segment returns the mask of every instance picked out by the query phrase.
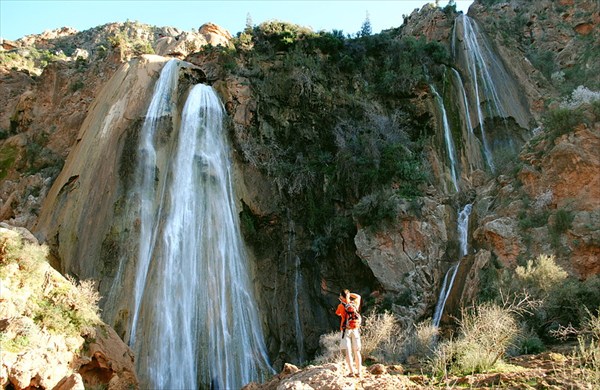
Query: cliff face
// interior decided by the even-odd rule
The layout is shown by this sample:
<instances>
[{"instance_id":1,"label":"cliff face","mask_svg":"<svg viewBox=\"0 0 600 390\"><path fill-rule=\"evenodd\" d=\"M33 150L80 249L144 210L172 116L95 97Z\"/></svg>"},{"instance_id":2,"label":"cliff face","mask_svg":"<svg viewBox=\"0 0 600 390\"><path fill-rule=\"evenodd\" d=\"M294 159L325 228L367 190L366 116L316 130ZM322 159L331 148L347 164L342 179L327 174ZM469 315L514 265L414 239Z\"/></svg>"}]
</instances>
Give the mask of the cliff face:
<instances>
[{"instance_id":1,"label":"cliff face","mask_svg":"<svg viewBox=\"0 0 600 390\"><path fill-rule=\"evenodd\" d=\"M345 40L332 35L311 33L284 25L265 25L240 35L232 46L229 35L208 24L195 34L135 25L108 25L98 30L79 33L64 31L56 36L29 37L14 46L46 48L77 47L89 53L86 59L68 51L70 61L54 61L39 74L2 68L0 121L2 160L0 190L0 219L31 229L50 246L57 270L80 277L100 279L100 292L107 297L117 265L124 258L131 276L139 231L134 211L127 209L135 146L155 80L169 56L183 58L201 69L202 77L181 75L189 84L205 78L220 94L228 113L228 133L233 146L235 188L242 227L254 270L253 276L270 356L276 366L309 358L319 347L319 335L337 326L333 313L339 288L351 288L364 295L367 308L390 309L407 324L432 315L446 271L458 258L457 210L472 202L468 260L463 263L449 305L458 308L460 294L466 301L477 296L480 271L497 261L508 270L539 253L553 252L572 276L583 279L598 274L600 198L598 168L599 124L593 105L582 105L583 115L556 131L547 114L580 83L598 91L597 54L585 48L599 37L597 1L511 2L488 7L476 2L468 13L481 29L477 43L488 46L499 66L494 72L507 79L498 90L504 110L490 111L493 98L476 99L465 47L467 18L429 6L409 16L402 27L377 36ZM127 302L106 303L105 314L120 336L126 338ZM228 45L236 50L198 49L207 43ZM160 56L140 55L148 46ZM446 141L454 141L454 156ZM177 117L166 128L176 128Z\"/></svg>"}]
</instances>

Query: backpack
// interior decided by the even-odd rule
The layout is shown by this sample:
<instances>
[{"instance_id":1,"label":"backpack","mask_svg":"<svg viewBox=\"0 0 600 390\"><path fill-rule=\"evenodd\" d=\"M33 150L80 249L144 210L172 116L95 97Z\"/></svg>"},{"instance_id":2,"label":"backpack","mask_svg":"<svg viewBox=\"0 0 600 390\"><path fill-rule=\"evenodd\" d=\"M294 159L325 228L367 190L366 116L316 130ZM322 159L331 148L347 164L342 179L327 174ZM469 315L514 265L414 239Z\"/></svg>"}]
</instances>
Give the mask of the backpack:
<instances>
[{"instance_id":1,"label":"backpack","mask_svg":"<svg viewBox=\"0 0 600 390\"><path fill-rule=\"evenodd\" d=\"M345 329L355 329L361 326L361 317L358 312L358 308L352 303L346 303L344 305L346 313L346 320Z\"/></svg>"}]
</instances>

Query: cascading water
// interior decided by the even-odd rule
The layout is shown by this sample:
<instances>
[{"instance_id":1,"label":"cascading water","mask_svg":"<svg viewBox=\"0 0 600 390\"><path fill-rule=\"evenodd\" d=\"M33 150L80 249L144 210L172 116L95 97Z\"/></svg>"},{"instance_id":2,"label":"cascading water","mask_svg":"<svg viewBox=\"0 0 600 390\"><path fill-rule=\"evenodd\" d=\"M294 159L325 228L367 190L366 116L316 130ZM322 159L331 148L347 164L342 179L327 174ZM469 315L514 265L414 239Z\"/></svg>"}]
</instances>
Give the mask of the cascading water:
<instances>
[{"instance_id":1,"label":"cascading water","mask_svg":"<svg viewBox=\"0 0 600 390\"><path fill-rule=\"evenodd\" d=\"M255 303L231 185L229 151L223 128L223 107L212 87L199 84L192 88L184 106L177 142L164 153L173 153L165 158L172 162L166 172L157 172L157 151L161 136L154 134L158 120L175 109L174 99L177 88L178 68L183 63L173 60L166 64L157 83L140 139L139 162L140 238L130 330L130 342L136 354L138 374L142 387L161 389L193 389L208 387L223 389L240 388L249 382L261 379L262 374L272 370L268 362L258 310Z\"/></svg>"},{"instance_id":2,"label":"cascading water","mask_svg":"<svg viewBox=\"0 0 600 390\"><path fill-rule=\"evenodd\" d=\"M485 131L484 121L485 119L482 106L485 100L490 117L497 115L505 119L508 115L501 101L497 87L497 83L493 81L495 77L501 83L509 79L507 73L497 57L490 48L489 43L485 40L474 20L464 14L457 17L457 22L463 27L463 42L464 49L460 52L465 58L466 66L473 89L473 96L484 149L486 160L493 173L495 169L493 159ZM455 58L459 55L455 26L453 34L452 51Z\"/></svg>"},{"instance_id":3,"label":"cascading water","mask_svg":"<svg viewBox=\"0 0 600 390\"><path fill-rule=\"evenodd\" d=\"M460 75L456 69L451 68L451 70L458 86L462 99L462 105L464 112L463 116L467 127L468 136L471 137L474 132L473 127L471 122L471 118L468 101L466 93L462 79Z\"/></svg>"},{"instance_id":4,"label":"cascading water","mask_svg":"<svg viewBox=\"0 0 600 390\"><path fill-rule=\"evenodd\" d=\"M458 191L458 182L456 164L456 156L450 126L448 120L446 111L443 100L433 85L430 85L431 88L439 107L442 117L444 132L445 143L450 162L451 177L452 181L455 191Z\"/></svg>"},{"instance_id":5,"label":"cascading water","mask_svg":"<svg viewBox=\"0 0 600 390\"><path fill-rule=\"evenodd\" d=\"M303 363L305 358L304 341L302 326L300 319L299 294L302 281L302 277L300 269L300 257L295 253L294 248L295 236L296 234L294 221L290 219L289 221L288 238L288 250L286 268L287 269L287 264L293 264L294 270L293 298L294 314L294 323L295 337L298 356L297 357L299 363Z\"/></svg>"},{"instance_id":6,"label":"cascading water","mask_svg":"<svg viewBox=\"0 0 600 390\"><path fill-rule=\"evenodd\" d=\"M460 247L459 260L468 254L468 229L469 219L472 209L472 204L468 204L458 213L458 235Z\"/></svg>"},{"instance_id":7,"label":"cascading water","mask_svg":"<svg viewBox=\"0 0 600 390\"><path fill-rule=\"evenodd\" d=\"M453 265L449 269L445 275L432 321L434 326L438 327L441 319L446 302L450 294L461 260L468 252L468 228L469 218L472 208L472 204L468 204L458 213L458 233L460 253L459 254L459 260Z\"/></svg>"},{"instance_id":8,"label":"cascading water","mask_svg":"<svg viewBox=\"0 0 600 390\"><path fill-rule=\"evenodd\" d=\"M154 145L157 130L160 119L171 115L175 107L174 91L177 91L178 72L181 62L177 60L170 60L165 65L156 84L152 98L141 132L140 142L138 150L137 175L138 180L135 191L139 194L140 210L140 232L137 267L135 275L132 315L132 323L130 336L131 340L135 339L142 296L153 251L155 247L157 231L161 213L165 189L166 177L162 177L160 189L156 187L155 183L157 160L157 152Z\"/></svg>"}]
</instances>

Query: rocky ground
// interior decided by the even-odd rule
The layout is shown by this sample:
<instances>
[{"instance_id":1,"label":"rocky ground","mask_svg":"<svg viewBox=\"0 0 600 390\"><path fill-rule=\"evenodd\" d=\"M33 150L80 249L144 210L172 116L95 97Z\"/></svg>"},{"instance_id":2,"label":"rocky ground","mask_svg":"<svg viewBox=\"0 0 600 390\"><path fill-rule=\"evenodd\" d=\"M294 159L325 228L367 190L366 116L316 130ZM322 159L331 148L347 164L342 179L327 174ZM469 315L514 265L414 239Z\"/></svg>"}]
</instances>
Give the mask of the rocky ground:
<instances>
[{"instance_id":1,"label":"rocky ground","mask_svg":"<svg viewBox=\"0 0 600 390\"><path fill-rule=\"evenodd\" d=\"M373 364L365 368L362 378L347 377L343 363L332 363L316 366L310 365L302 369L287 363L281 372L262 384L254 383L245 386L243 390L320 389L340 390L355 389L371 389L376 390L451 388L488 389L583 389L590 390L596 388L592 381L597 384L598 373L578 368L572 357L574 345L562 345L540 354L519 356L508 359L494 372L462 376L449 376L445 378L434 378L423 373L419 365L393 365Z\"/></svg>"}]
</instances>

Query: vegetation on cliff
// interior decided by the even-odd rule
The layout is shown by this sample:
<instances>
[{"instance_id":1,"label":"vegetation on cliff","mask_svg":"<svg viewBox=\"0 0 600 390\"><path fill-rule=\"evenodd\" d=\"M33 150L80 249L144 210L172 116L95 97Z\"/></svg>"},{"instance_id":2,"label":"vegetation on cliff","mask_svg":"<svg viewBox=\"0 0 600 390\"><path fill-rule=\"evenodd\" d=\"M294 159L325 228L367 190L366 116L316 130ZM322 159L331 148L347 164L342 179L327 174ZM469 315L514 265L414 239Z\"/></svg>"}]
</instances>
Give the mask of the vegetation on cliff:
<instances>
[{"instance_id":1,"label":"vegetation on cliff","mask_svg":"<svg viewBox=\"0 0 600 390\"><path fill-rule=\"evenodd\" d=\"M427 88L427 78L437 76L441 65L448 61L448 52L442 44L401 36L392 31L372 36L366 35L351 39L345 38L341 32L314 32L289 23L271 21L245 30L235 41L237 52L229 52L229 56L238 57L237 64L230 72L248 78L255 95L260 97L257 120L248 128L237 129L235 141L246 161L260 169L274 180L285 200L299 205L293 209L302 211L296 217L311 233L314 251L324 256L340 241L350 236L354 216L361 224L372 225L392 216L396 212L395 195L410 199L421 194L426 184L431 180L425 151L426 139L434 132L426 120L427 114L418 111L412 101L420 91Z\"/></svg>"},{"instance_id":2,"label":"vegetation on cliff","mask_svg":"<svg viewBox=\"0 0 600 390\"><path fill-rule=\"evenodd\" d=\"M133 371L133 358L131 353L110 327L101 321L98 305L99 297L94 281L89 280L77 281L71 277L64 277L48 264L48 247L37 243L29 231L4 225L0 229L0 281L2 292L0 311L0 362L0 382L3 388L21 389L26 388L42 388L47 389L60 387L73 388L75 383L88 386L98 386L104 388L135 388L137 380Z\"/></svg>"}]
</instances>

